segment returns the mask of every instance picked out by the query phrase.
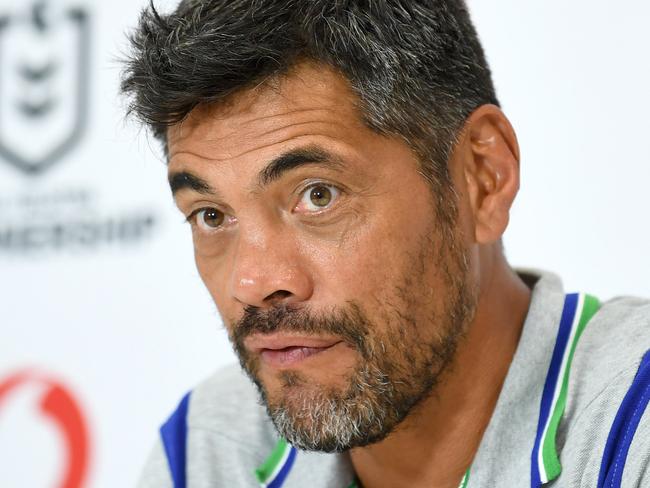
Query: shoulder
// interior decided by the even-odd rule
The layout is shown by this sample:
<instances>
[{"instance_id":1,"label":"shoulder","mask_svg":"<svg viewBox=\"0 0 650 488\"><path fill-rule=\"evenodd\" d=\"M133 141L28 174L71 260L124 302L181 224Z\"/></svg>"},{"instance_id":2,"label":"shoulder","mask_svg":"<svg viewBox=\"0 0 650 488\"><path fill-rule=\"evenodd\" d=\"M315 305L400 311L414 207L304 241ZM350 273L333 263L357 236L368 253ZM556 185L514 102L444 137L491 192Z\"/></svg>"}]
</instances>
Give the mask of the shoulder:
<instances>
[{"instance_id":1,"label":"shoulder","mask_svg":"<svg viewBox=\"0 0 650 488\"><path fill-rule=\"evenodd\" d=\"M137 488L172 488L174 485L167 458L161 441L159 438L155 443L148 457L137 484Z\"/></svg>"},{"instance_id":2,"label":"shoulder","mask_svg":"<svg viewBox=\"0 0 650 488\"><path fill-rule=\"evenodd\" d=\"M650 394L650 304L648 300L630 297L624 297L605 302L587 325L577 345L569 379L567 402L560 434L563 463L573 486L596 486L601 472L620 476L626 466L626 476L638 480L641 474L637 468L646 464L650 453L644 448L637 452L639 443L650 436L650 425L646 408ZM626 457L620 457L623 452L631 454Z\"/></svg>"},{"instance_id":3,"label":"shoulder","mask_svg":"<svg viewBox=\"0 0 650 488\"><path fill-rule=\"evenodd\" d=\"M598 311L588 323L576 347L571 373L570 396L578 403L590 401L614 383L630 383L640 365L644 355L650 348L650 300L632 297L620 297L603 303Z\"/></svg>"},{"instance_id":4,"label":"shoulder","mask_svg":"<svg viewBox=\"0 0 650 488\"><path fill-rule=\"evenodd\" d=\"M273 426L257 398L256 388L238 366L229 366L219 370L197 386L183 398L161 428L158 444L146 468L141 486L149 486L144 482L161 476L172 478L175 486L183 486L176 480L183 479L191 487L228 486L251 486L256 484L255 470L273 450L278 438Z\"/></svg>"},{"instance_id":5,"label":"shoulder","mask_svg":"<svg viewBox=\"0 0 650 488\"><path fill-rule=\"evenodd\" d=\"M161 479L186 479L187 485L196 488L206 488L216 486L257 486L256 470L272 459L279 446L277 433L260 401L256 387L238 366L230 366L216 372L186 395L161 429L161 436L147 467L140 486L145 487L154 486ZM299 486L345 486L352 478L352 469L346 456L321 453L301 452L288 463L291 474L285 481L287 488Z\"/></svg>"},{"instance_id":6,"label":"shoulder","mask_svg":"<svg viewBox=\"0 0 650 488\"><path fill-rule=\"evenodd\" d=\"M586 342L590 344L593 352L607 356L614 353L626 356L639 350L646 351L650 345L650 299L635 297L617 297L602 304L599 310L590 322L585 334Z\"/></svg>"}]
</instances>

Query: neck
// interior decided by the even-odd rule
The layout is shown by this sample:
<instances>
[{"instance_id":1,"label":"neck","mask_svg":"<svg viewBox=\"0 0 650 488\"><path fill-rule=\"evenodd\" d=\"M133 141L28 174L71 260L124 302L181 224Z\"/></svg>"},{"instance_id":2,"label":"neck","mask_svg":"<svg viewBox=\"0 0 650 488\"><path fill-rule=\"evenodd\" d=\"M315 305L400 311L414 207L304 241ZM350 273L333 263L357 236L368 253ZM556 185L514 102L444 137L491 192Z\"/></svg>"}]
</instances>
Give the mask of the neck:
<instances>
[{"instance_id":1,"label":"neck","mask_svg":"<svg viewBox=\"0 0 650 488\"><path fill-rule=\"evenodd\" d=\"M479 284L480 293L475 316L464 338L459 345L453 362L440 379L434 393L417 406L392 434L381 442L362 448L353 449L350 453L356 473L364 488L376 488L400 486L439 488L458 488L460 481L470 466L492 414L515 351L530 301L530 291L517 275L509 268L500 250L492 249L481 261L488 264Z\"/></svg>"}]
</instances>

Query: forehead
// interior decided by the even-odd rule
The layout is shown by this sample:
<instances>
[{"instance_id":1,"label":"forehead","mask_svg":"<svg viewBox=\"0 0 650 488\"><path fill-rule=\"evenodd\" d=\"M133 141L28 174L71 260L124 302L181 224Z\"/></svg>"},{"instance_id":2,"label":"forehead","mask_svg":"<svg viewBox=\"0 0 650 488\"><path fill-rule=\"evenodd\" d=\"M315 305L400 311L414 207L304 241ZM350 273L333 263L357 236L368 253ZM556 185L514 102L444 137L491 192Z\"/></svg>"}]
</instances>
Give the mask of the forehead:
<instances>
[{"instance_id":1,"label":"forehead","mask_svg":"<svg viewBox=\"0 0 650 488\"><path fill-rule=\"evenodd\" d=\"M324 66L305 63L295 67L287 74L235 95L225 103L196 107L184 121L168 128L168 146L171 166L177 157L185 153L212 160L230 160L242 157L252 152L263 151L299 138L309 136L341 141L364 137L363 132L370 131L363 125L357 106L357 98L353 93L346 79L334 71Z\"/></svg>"}]
</instances>

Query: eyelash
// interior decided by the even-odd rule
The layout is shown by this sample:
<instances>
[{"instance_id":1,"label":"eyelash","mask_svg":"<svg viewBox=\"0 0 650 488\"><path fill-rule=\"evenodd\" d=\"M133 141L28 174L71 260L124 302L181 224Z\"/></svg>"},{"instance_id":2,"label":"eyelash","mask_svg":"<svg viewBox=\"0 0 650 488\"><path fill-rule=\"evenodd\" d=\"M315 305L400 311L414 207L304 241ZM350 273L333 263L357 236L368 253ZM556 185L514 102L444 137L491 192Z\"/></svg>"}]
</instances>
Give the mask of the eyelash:
<instances>
[{"instance_id":1,"label":"eyelash","mask_svg":"<svg viewBox=\"0 0 650 488\"><path fill-rule=\"evenodd\" d=\"M214 208L212 207L202 207L192 211L190 214L185 217L185 222L192 224L194 219L198 214L200 212L204 210L208 210Z\"/></svg>"},{"instance_id":2,"label":"eyelash","mask_svg":"<svg viewBox=\"0 0 650 488\"><path fill-rule=\"evenodd\" d=\"M342 191L338 186L322 181L311 182L311 183L303 188L298 194L300 198L296 206L298 206L306 194L311 190L320 186L334 189L335 191L334 201L340 197ZM195 209L190 214L185 217L185 222L186 222L192 225L196 225L196 218L201 211L215 210L225 215L227 215L214 207L207 206ZM217 230L223 227L223 224L216 228L213 230ZM332 207L324 207L323 210L326 210ZM318 211L313 213L319 213Z\"/></svg>"},{"instance_id":3,"label":"eyelash","mask_svg":"<svg viewBox=\"0 0 650 488\"><path fill-rule=\"evenodd\" d=\"M342 191L339 187L330 183L323 181L315 181L304 187L298 194L300 198L299 197L298 203L293 207L295 208L301 203L304 198L309 192L315 188L319 187L323 187L335 190L332 193L332 204L322 208L323 209L312 213L316 214L328 210L332 207L341 195Z\"/></svg>"}]
</instances>

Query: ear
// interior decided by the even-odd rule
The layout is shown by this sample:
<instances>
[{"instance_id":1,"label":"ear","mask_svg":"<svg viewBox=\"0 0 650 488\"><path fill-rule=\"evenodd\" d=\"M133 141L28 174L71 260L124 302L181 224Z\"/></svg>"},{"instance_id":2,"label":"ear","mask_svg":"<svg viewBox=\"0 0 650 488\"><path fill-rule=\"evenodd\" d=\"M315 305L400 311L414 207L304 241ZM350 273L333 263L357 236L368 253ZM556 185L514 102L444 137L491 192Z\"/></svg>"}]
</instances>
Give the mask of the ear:
<instances>
[{"instance_id":1,"label":"ear","mask_svg":"<svg viewBox=\"0 0 650 488\"><path fill-rule=\"evenodd\" d=\"M470 115L465 124L460 143L463 148L460 153L470 210L473 217L474 237L477 243L486 244L499 240L507 227L510 209L519 188L519 148L514 130L503 112L496 105L483 105Z\"/></svg>"}]
</instances>

